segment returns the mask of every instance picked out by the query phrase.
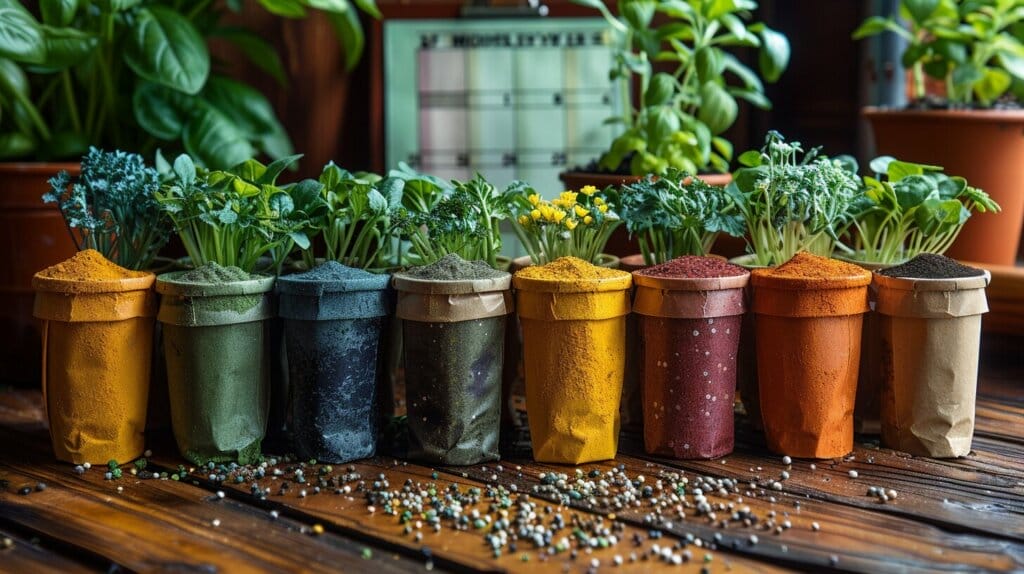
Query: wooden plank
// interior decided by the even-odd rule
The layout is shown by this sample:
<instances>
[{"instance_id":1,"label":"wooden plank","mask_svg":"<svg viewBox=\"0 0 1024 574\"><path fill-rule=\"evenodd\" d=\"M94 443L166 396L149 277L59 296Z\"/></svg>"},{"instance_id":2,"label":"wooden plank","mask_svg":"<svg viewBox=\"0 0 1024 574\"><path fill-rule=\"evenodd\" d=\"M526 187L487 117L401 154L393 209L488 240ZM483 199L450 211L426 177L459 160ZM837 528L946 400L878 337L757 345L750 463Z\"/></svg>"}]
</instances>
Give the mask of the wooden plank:
<instances>
[{"instance_id":1,"label":"wooden plank","mask_svg":"<svg viewBox=\"0 0 1024 574\"><path fill-rule=\"evenodd\" d=\"M497 571L564 572L566 568L585 568L594 557L607 566L617 553L627 559L630 552L636 550L631 543L622 542L616 547L595 550L573 561L566 553L548 557L540 554L526 543L515 553L505 553L496 559L484 543L483 531L458 531L445 526L439 533L424 528L422 541L416 542L412 534L405 534L397 518L379 512L369 513L363 494L348 495L326 494L299 496L300 487L294 485L283 495L277 494L280 481L266 480L260 486L273 485L272 495L262 502L254 500L247 485L226 484L222 486L230 495L257 505L273 508L305 521L318 520L348 534L362 534L422 557L422 548L428 548L435 565L458 569L470 569L480 571ZM434 479L429 468L376 456L350 465L334 465L352 469L368 481L376 480L383 473L393 489L402 488L407 480L411 480L415 488L425 490L433 485L440 493L451 484L457 484L464 490L469 487L487 488L484 482L460 476ZM766 564L720 551L711 553L714 558L707 566L710 572L785 572L783 566ZM631 539L635 533L646 538L646 530L627 524L619 538L623 540ZM642 561L630 564L627 560L621 568L643 571L650 569L650 562ZM209 489L215 489L219 486L194 474L190 479ZM177 464L177 458L157 456L153 459L164 466ZM680 540L667 535L661 542L662 546L671 545ZM309 475L314 477L322 465L307 465ZM485 498L476 508L482 513L488 511L488 502ZM700 558L706 550L694 549L696 557ZM530 557L528 564L523 562L523 554ZM591 513L581 512L585 516L596 516ZM471 512L473 507L466 507L465 512ZM313 486L306 485L307 494ZM565 531L564 535L571 537L571 532ZM287 465L277 465L283 470ZM651 548L649 542L643 549Z\"/></svg>"},{"instance_id":2,"label":"wooden plank","mask_svg":"<svg viewBox=\"0 0 1024 574\"><path fill-rule=\"evenodd\" d=\"M274 519L266 512L232 500L221 500L207 491L176 481L127 477L114 481L104 481L102 469L93 469L80 476L72 473L70 466L54 462L39 449L41 437L0 428L0 478L8 484L0 496L0 520L104 558L135 571L179 569L215 569L219 571L291 570L300 567L311 572L332 572L342 563L351 572L406 572L418 565L391 560L378 551L370 561L362 558L363 545L329 532L318 536L309 535L309 526L287 518ZM46 490L25 495L14 494L21 488L41 482L47 484Z\"/></svg>"},{"instance_id":3,"label":"wooden plank","mask_svg":"<svg viewBox=\"0 0 1024 574\"><path fill-rule=\"evenodd\" d=\"M0 571L48 574L74 574L94 572L105 572L109 568L92 567L64 556L58 553L17 535L10 531L0 528ZM7 547L2 543L6 540L11 540L11 546Z\"/></svg>"},{"instance_id":4,"label":"wooden plank","mask_svg":"<svg viewBox=\"0 0 1024 574\"><path fill-rule=\"evenodd\" d=\"M686 520L675 520L667 530L677 534L689 532L708 540L719 534L722 538L721 544L742 553L770 560L786 559L814 571L828 567L832 556L838 557L838 568L870 572L926 572L957 567L990 571L1012 571L1024 568L1024 545L974 535L949 533L928 524L845 505L826 502L788 492L767 491L757 487L757 497L744 494L749 488L743 487L743 496L734 494L724 498L711 494L708 501L748 506L762 519L774 510L779 521L789 520L793 527L778 535L758 529L732 525L725 529L709 524L708 519L699 517L688 507ZM579 466L587 472L595 468L606 472L616 465L623 465L632 478L641 473L652 480L662 471L678 470L678 465L664 465L620 454L615 461ZM521 461L516 461L524 470L519 489L540 485L539 474L549 472L574 473L574 468ZM729 458L726 465L714 464L699 474L720 477L732 474L749 478L750 472L732 473L728 469L737 465ZM616 510L617 515L634 524L642 524L651 507L637 509ZM470 477L481 479L490 471L474 467L468 469L446 468L447 473L468 473ZM751 533L760 537L757 546L749 543ZM815 532L810 525L820 523L820 530ZM772 474L766 468L761 477Z\"/></svg>"}]
</instances>

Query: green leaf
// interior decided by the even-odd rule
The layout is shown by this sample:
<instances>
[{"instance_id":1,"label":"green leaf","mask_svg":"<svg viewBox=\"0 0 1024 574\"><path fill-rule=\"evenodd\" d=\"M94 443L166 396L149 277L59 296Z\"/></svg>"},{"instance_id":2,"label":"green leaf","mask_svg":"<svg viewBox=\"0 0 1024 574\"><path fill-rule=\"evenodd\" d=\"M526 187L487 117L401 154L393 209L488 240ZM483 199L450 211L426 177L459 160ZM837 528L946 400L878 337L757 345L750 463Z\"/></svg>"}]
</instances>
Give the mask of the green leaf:
<instances>
[{"instance_id":1,"label":"green leaf","mask_svg":"<svg viewBox=\"0 0 1024 574\"><path fill-rule=\"evenodd\" d=\"M983 104L987 105L996 100L1009 89L1012 82L1011 76L1006 72L997 68L985 68L984 74L980 80L974 84L973 88L979 99Z\"/></svg>"},{"instance_id":2,"label":"green leaf","mask_svg":"<svg viewBox=\"0 0 1024 574\"><path fill-rule=\"evenodd\" d=\"M958 91L964 92L976 82L980 81L984 76L984 70L973 64L970 63L956 66L953 71L951 77L952 82L956 86Z\"/></svg>"},{"instance_id":3,"label":"green leaf","mask_svg":"<svg viewBox=\"0 0 1024 574\"><path fill-rule=\"evenodd\" d=\"M376 4L375 0L354 0L355 4L359 7L359 9L366 13L375 19L380 20L383 16Z\"/></svg>"},{"instance_id":4,"label":"green leaf","mask_svg":"<svg viewBox=\"0 0 1024 574\"><path fill-rule=\"evenodd\" d=\"M762 165L762 154L757 150L749 150L739 155L738 162L742 165L748 167L756 167Z\"/></svg>"},{"instance_id":5,"label":"green leaf","mask_svg":"<svg viewBox=\"0 0 1024 574\"><path fill-rule=\"evenodd\" d=\"M267 99L253 87L219 75L212 75L202 92L202 98L215 107L251 138L255 138L261 134L276 129L279 124L275 112Z\"/></svg>"},{"instance_id":6,"label":"green leaf","mask_svg":"<svg viewBox=\"0 0 1024 574\"><path fill-rule=\"evenodd\" d=\"M870 160L869 167L874 174L888 174L888 166L894 161L896 161L894 157L890 156L880 156Z\"/></svg>"},{"instance_id":7,"label":"green leaf","mask_svg":"<svg viewBox=\"0 0 1024 574\"><path fill-rule=\"evenodd\" d=\"M733 55L727 52L722 52L723 56L723 60L724 70L731 72L739 78L746 88L759 92L763 92L763 85L760 79L752 70L742 63Z\"/></svg>"},{"instance_id":8,"label":"green leaf","mask_svg":"<svg viewBox=\"0 0 1024 574\"><path fill-rule=\"evenodd\" d=\"M918 24L923 24L936 10L940 4L940 0L902 0L902 3L906 8L913 20Z\"/></svg>"},{"instance_id":9,"label":"green leaf","mask_svg":"<svg viewBox=\"0 0 1024 574\"><path fill-rule=\"evenodd\" d=\"M126 10L142 3L142 0L101 0L97 3L104 12L116 12Z\"/></svg>"},{"instance_id":10,"label":"green leaf","mask_svg":"<svg viewBox=\"0 0 1024 574\"><path fill-rule=\"evenodd\" d=\"M167 7L156 5L138 9L135 14L136 22L128 39L124 57L126 63L142 78L194 95L201 90L207 79L210 69L210 58L204 40L193 24L182 15Z\"/></svg>"},{"instance_id":11,"label":"green leaf","mask_svg":"<svg viewBox=\"0 0 1024 574\"><path fill-rule=\"evenodd\" d=\"M657 6L657 2L649 0L632 0L628 2L620 2L619 7L620 14L631 27L636 30L643 30L648 28L653 18Z\"/></svg>"},{"instance_id":12,"label":"green leaf","mask_svg":"<svg viewBox=\"0 0 1024 574\"><path fill-rule=\"evenodd\" d=\"M767 82L772 83L776 82L788 65L790 54L790 44L784 35L767 27L762 27L760 34L762 44L759 54L759 63L762 75Z\"/></svg>"},{"instance_id":13,"label":"green leaf","mask_svg":"<svg viewBox=\"0 0 1024 574\"><path fill-rule=\"evenodd\" d=\"M732 143L724 138L718 136L712 137L712 147L726 160L731 160L734 150Z\"/></svg>"},{"instance_id":14,"label":"green leaf","mask_svg":"<svg viewBox=\"0 0 1024 574\"><path fill-rule=\"evenodd\" d=\"M302 4L296 0L259 0L259 2L265 9L274 14L288 18L304 18L306 15L306 11Z\"/></svg>"},{"instance_id":15,"label":"green leaf","mask_svg":"<svg viewBox=\"0 0 1024 574\"><path fill-rule=\"evenodd\" d=\"M226 116L216 108L205 103L197 106L185 127L182 138L183 144L188 153L210 169L227 169L255 155L255 151L243 132Z\"/></svg>"},{"instance_id":16,"label":"green leaf","mask_svg":"<svg viewBox=\"0 0 1024 574\"><path fill-rule=\"evenodd\" d=\"M903 178L893 186L900 206L904 211L906 211L920 204L930 197L938 197L938 191L934 183L927 178L921 175L909 175Z\"/></svg>"},{"instance_id":17,"label":"green leaf","mask_svg":"<svg viewBox=\"0 0 1024 574\"><path fill-rule=\"evenodd\" d=\"M726 14L736 11L737 7L735 0L712 0L709 2L705 2L706 12L706 16L708 20L715 20Z\"/></svg>"},{"instance_id":18,"label":"green leaf","mask_svg":"<svg viewBox=\"0 0 1024 574\"><path fill-rule=\"evenodd\" d=\"M732 95L745 100L758 108L766 110L771 109L772 106L770 101L761 92L730 87L726 90Z\"/></svg>"},{"instance_id":19,"label":"green leaf","mask_svg":"<svg viewBox=\"0 0 1024 574\"><path fill-rule=\"evenodd\" d=\"M676 80L672 75L660 72L656 74L652 77L644 94L644 105L649 107L662 105L668 103L674 94L676 86Z\"/></svg>"},{"instance_id":20,"label":"green leaf","mask_svg":"<svg viewBox=\"0 0 1024 574\"><path fill-rule=\"evenodd\" d=\"M257 143L261 151L272 158L277 158L284 157L293 153L294 149L291 141L289 137L282 126L279 126L272 131L265 134L258 138Z\"/></svg>"},{"instance_id":21,"label":"green leaf","mask_svg":"<svg viewBox=\"0 0 1024 574\"><path fill-rule=\"evenodd\" d=\"M696 51L696 68L698 80L701 84L717 79L721 74L724 67L724 60L722 51L716 48L706 46Z\"/></svg>"},{"instance_id":22,"label":"green leaf","mask_svg":"<svg viewBox=\"0 0 1024 574\"><path fill-rule=\"evenodd\" d=\"M650 117L647 127L648 147L654 148L660 145L671 137L676 132L680 129L680 123L678 118L670 106L659 106L656 108L648 108L645 113L653 112Z\"/></svg>"},{"instance_id":23,"label":"green leaf","mask_svg":"<svg viewBox=\"0 0 1024 574\"><path fill-rule=\"evenodd\" d=\"M7 100L12 101L17 99L15 94L29 95L29 86L28 79L23 69L14 62L5 58L0 58L0 96L4 96Z\"/></svg>"},{"instance_id":24,"label":"green leaf","mask_svg":"<svg viewBox=\"0 0 1024 574\"><path fill-rule=\"evenodd\" d=\"M46 157L59 158L65 158L80 157L88 151L90 143L89 139L83 134L75 131L62 131L53 134L51 138L47 140L45 150L40 150L40 152L45 151Z\"/></svg>"},{"instance_id":25,"label":"green leaf","mask_svg":"<svg viewBox=\"0 0 1024 574\"><path fill-rule=\"evenodd\" d=\"M196 168L194 163L191 158L186 154L180 154L175 160L173 164L173 170L181 184L187 187L192 185L195 181L196 177Z\"/></svg>"},{"instance_id":26,"label":"green leaf","mask_svg":"<svg viewBox=\"0 0 1024 574\"><path fill-rule=\"evenodd\" d=\"M79 0L39 0L39 6L43 22L48 25L64 27L69 25L72 21L79 7Z\"/></svg>"},{"instance_id":27,"label":"green leaf","mask_svg":"<svg viewBox=\"0 0 1024 574\"><path fill-rule=\"evenodd\" d=\"M1009 73L1019 79L1024 79L1024 56L1010 52L1003 51L999 55L999 62Z\"/></svg>"},{"instance_id":28,"label":"green leaf","mask_svg":"<svg viewBox=\"0 0 1024 574\"><path fill-rule=\"evenodd\" d=\"M295 243L298 248L304 250L309 248L311 243L307 234L303 231L291 231L286 234L295 242Z\"/></svg>"},{"instance_id":29,"label":"green leaf","mask_svg":"<svg viewBox=\"0 0 1024 574\"><path fill-rule=\"evenodd\" d=\"M0 4L0 55L19 62L38 64L46 64L46 50L43 32L40 26L31 15L20 3L7 0Z\"/></svg>"},{"instance_id":30,"label":"green leaf","mask_svg":"<svg viewBox=\"0 0 1024 574\"><path fill-rule=\"evenodd\" d=\"M334 29L337 38L342 48L345 57L346 69L350 71L355 68L361 58L365 42L364 33L358 17L354 10L348 10L342 13L328 13L328 17Z\"/></svg>"},{"instance_id":31,"label":"green leaf","mask_svg":"<svg viewBox=\"0 0 1024 574\"><path fill-rule=\"evenodd\" d=\"M66 68L77 64L92 54L99 44L98 38L90 33L80 31L73 28L59 28L43 25L44 41L47 53L46 66L53 68Z\"/></svg>"},{"instance_id":32,"label":"green leaf","mask_svg":"<svg viewBox=\"0 0 1024 574\"><path fill-rule=\"evenodd\" d=\"M906 29L893 19L879 16L873 16L868 18L856 29L852 35L853 40L857 40L878 34L885 31L890 31L898 34L906 39L910 39L911 35Z\"/></svg>"},{"instance_id":33,"label":"green leaf","mask_svg":"<svg viewBox=\"0 0 1024 574\"><path fill-rule=\"evenodd\" d=\"M176 140L180 137L194 104L192 97L158 84L144 81L140 81L136 87L132 99L133 114L139 125L147 132L154 137L165 140Z\"/></svg>"},{"instance_id":34,"label":"green leaf","mask_svg":"<svg viewBox=\"0 0 1024 574\"><path fill-rule=\"evenodd\" d=\"M238 28L217 30L216 35L232 43L255 65L272 77L282 86L287 85L287 79L284 67L278 53L270 43L250 31Z\"/></svg>"},{"instance_id":35,"label":"green leaf","mask_svg":"<svg viewBox=\"0 0 1024 574\"><path fill-rule=\"evenodd\" d=\"M278 176L285 170L294 165L299 159L303 157L303 154L296 154L278 159L272 162L266 168L265 173L256 181L261 184L274 185Z\"/></svg>"},{"instance_id":36,"label":"green leaf","mask_svg":"<svg viewBox=\"0 0 1024 574\"><path fill-rule=\"evenodd\" d=\"M705 82L700 89L701 105L698 114L698 119L707 126L713 136L722 133L734 123L737 113L737 105L735 99L714 82Z\"/></svg>"},{"instance_id":37,"label":"green leaf","mask_svg":"<svg viewBox=\"0 0 1024 574\"><path fill-rule=\"evenodd\" d=\"M31 153L35 148L35 144L33 140L25 134L18 132L9 132L7 133L0 133L0 159L11 159L25 156Z\"/></svg>"}]
</instances>

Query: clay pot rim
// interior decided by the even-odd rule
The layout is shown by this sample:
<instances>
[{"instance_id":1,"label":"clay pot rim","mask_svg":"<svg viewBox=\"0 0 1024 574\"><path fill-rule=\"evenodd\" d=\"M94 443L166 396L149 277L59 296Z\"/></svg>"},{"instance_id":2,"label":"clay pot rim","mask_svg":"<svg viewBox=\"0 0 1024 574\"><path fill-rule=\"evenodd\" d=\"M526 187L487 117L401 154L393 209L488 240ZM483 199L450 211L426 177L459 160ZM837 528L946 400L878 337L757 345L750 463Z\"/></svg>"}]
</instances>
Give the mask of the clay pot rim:
<instances>
[{"instance_id":1,"label":"clay pot rim","mask_svg":"<svg viewBox=\"0 0 1024 574\"><path fill-rule=\"evenodd\" d=\"M391 276L387 274L376 274L370 277L343 279L302 279L302 273L278 278L277 287L279 293L284 294L318 296L329 293L379 291L387 289L391 281Z\"/></svg>"},{"instance_id":2,"label":"clay pot rim","mask_svg":"<svg viewBox=\"0 0 1024 574\"><path fill-rule=\"evenodd\" d=\"M634 284L640 287L645 287L677 291L712 291L732 289L741 289L747 286L751 275L746 269L743 274L739 275L704 278L684 277L656 277L642 274L639 270L633 272Z\"/></svg>"},{"instance_id":3,"label":"clay pot rim","mask_svg":"<svg viewBox=\"0 0 1024 574\"><path fill-rule=\"evenodd\" d=\"M985 269L983 275L959 278L924 278L894 277L883 275L877 272L873 272L873 280L879 286L895 290L920 292L927 291L959 291L979 289L983 289L988 286L991 280L991 273Z\"/></svg>"},{"instance_id":4,"label":"clay pot rim","mask_svg":"<svg viewBox=\"0 0 1024 574\"><path fill-rule=\"evenodd\" d=\"M29 175L56 175L56 173L63 170L73 174L80 173L80 162L64 162L26 161L22 162L16 161L14 162L0 162L0 174L10 174L15 173Z\"/></svg>"},{"instance_id":5,"label":"clay pot rim","mask_svg":"<svg viewBox=\"0 0 1024 574\"><path fill-rule=\"evenodd\" d=\"M457 294L482 293L507 290L511 287L512 274L503 271L501 276L483 279L444 280L438 279L423 279L410 276L402 272L392 275L392 284L397 291L413 293L434 294Z\"/></svg>"},{"instance_id":6,"label":"clay pot rim","mask_svg":"<svg viewBox=\"0 0 1024 574\"><path fill-rule=\"evenodd\" d=\"M151 289L157 277L153 272L138 272L142 275L120 279L106 280L87 280L63 279L42 277L39 273L33 276L32 285L35 290L40 291L74 294L85 294L116 293Z\"/></svg>"},{"instance_id":7,"label":"clay pot rim","mask_svg":"<svg viewBox=\"0 0 1024 574\"><path fill-rule=\"evenodd\" d=\"M185 283L177 282L176 278L188 271L176 271L159 275L156 279L156 290L159 294L192 297L238 296L261 294L272 291L277 277L267 275L253 274L252 279L213 284L205 283Z\"/></svg>"},{"instance_id":8,"label":"clay pot rim","mask_svg":"<svg viewBox=\"0 0 1024 574\"><path fill-rule=\"evenodd\" d=\"M523 277L517 273L513 280L514 287L521 291L549 293L593 293L628 290L632 285L633 275L625 271L613 270L617 272L615 276L587 279L576 278L552 279L543 279Z\"/></svg>"},{"instance_id":9,"label":"clay pot rim","mask_svg":"<svg viewBox=\"0 0 1024 574\"><path fill-rule=\"evenodd\" d=\"M952 121L975 122L995 122L1000 123L1013 122L1024 123L1024 109L1014 110L910 110L870 106L862 109L862 115L869 119L885 117L897 117L921 121Z\"/></svg>"}]
</instances>

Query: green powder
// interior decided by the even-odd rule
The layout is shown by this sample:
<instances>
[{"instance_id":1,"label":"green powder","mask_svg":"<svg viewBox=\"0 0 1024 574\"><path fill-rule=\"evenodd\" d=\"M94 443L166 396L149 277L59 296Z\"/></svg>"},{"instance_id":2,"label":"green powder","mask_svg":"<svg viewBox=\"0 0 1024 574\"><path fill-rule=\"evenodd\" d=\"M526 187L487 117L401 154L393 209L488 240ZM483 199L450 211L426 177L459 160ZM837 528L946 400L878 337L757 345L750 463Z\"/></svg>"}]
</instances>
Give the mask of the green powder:
<instances>
[{"instance_id":1,"label":"green powder","mask_svg":"<svg viewBox=\"0 0 1024 574\"><path fill-rule=\"evenodd\" d=\"M496 270L483 261L466 261L456 254L448 254L437 261L428 265L411 268L402 274L418 279L439 280L463 280L490 279L503 277L507 273Z\"/></svg>"},{"instance_id":2,"label":"green powder","mask_svg":"<svg viewBox=\"0 0 1024 574\"><path fill-rule=\"evenodd\" d=\"M250 280L253 276L239 268L232 266L224 267L214 262L210 262L183 273L175 278L175 282L179 283L200 284L216 284Z\"/></svg>"}]
</instances>

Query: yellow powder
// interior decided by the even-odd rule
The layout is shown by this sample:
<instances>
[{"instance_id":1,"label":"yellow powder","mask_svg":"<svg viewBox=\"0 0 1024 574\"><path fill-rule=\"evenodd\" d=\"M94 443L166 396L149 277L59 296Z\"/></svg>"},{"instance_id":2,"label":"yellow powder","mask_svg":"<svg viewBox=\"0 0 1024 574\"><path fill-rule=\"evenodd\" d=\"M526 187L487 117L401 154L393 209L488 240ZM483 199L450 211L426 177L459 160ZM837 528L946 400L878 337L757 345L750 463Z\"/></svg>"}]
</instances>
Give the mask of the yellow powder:
<instances>
[{"instance_id":1,"label":"yellow powder","mask_svg":"<svg viewBox=\"0 0 1024 574\"><path fill-rule=\"evenodd\" d=\"M96 250L88 249L79 252L70 259L41 271L37 275L43 278L76 281L102 281L141 277L148 275L147 271L134 271L119 266L108 260Z\"/></svg>"},{"instance_id":2,"label":"yellow powder","mask_svg":"<svg viewBox=\"0 0 1024 574\"><path fill-rule=\"evenodd\" d=\"M543 266L533 266L527 267L517 272L515 276L529 279L556 280L568 281L620 277L628 274L627 272L597 266L578 258L569 256L560 258Z\"/></svg>"}]
</instances>

